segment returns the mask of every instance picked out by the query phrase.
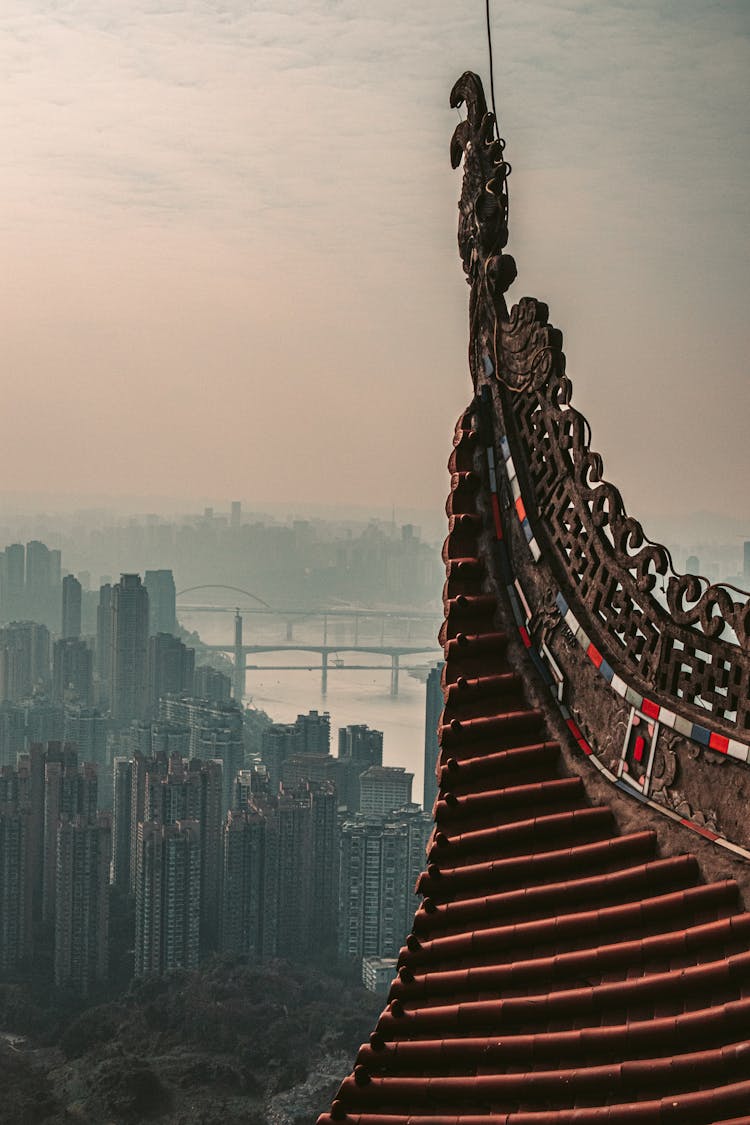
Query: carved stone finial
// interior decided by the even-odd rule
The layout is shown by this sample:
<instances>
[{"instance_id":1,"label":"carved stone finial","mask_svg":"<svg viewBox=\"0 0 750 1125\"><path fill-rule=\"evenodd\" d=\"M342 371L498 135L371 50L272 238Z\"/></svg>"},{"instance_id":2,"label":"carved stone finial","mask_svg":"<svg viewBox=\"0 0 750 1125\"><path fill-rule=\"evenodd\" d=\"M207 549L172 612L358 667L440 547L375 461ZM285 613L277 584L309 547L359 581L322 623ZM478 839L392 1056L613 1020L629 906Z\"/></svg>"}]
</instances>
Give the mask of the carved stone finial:
<instances>
[{"instance_id":1,"label":"carved stone finial","mask_svg":"<svg viewBox=\"0 0 750 1125\"><path fill-rule=\"evenodd\" d=\"M466 71L451 90L450 103L454 109L466 104L467 116L455 129L450 146L452 167L457 168L463 158L464 172L459 211L458 244L465 272L470 283L477 281L479 269L490 278L493 291L505 292L516 276L515 263L511 256L502 254L508 240L508 203L507 180L511 168L504 159L505 141L496 137L494 114L488 111L481 81L477 75Z\"/></svg>"}]
</instances>

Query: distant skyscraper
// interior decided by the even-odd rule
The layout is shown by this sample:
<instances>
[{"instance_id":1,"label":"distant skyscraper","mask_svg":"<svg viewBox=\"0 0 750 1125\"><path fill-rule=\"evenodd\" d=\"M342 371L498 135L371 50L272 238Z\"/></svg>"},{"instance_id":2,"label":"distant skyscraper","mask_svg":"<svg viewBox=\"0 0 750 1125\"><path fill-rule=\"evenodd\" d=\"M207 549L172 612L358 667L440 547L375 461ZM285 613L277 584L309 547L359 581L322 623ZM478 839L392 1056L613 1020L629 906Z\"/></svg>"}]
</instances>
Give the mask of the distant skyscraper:
<instances>
[{"instance_id":1,"label":"distant skyscraper","mask_svg":"<svg viewBox=\"0 0 750 1125\"><path fill-rule=\"evenodd\" d=\"M68 987L85 996L108 975L108 896L111 842L111 823L107 814L101 814L94 823L81 816L59 820L57 835L56 905L54 915L54 977L56 987Z\"/></svg>"},{"instance_id":2,"label":"distant skyscraper","mask_svg":"<svg viewBox=\"0 0 750 1125\"><path fill-rule=\"evenodd\" d=\"M34 622L13 622L0 629L0 700L19 701L26 699L36 687L46 687L49 682L50 654L50 639L49 632L45 625Z\"/></svg>"},{"instance_id":3,"label":"distant skyscraper","mask_svg":"<svg viewBox=\"0 0 750 1125\"><path fill-rule=\"evenodd\" d=\"M147 592L138 574L122 574L120 582L112 588L112 655L111 678L111 713L114 720L122 722L145 717L148 707L147 653L149 629L149 600Z\"/></svg>"},{"instance_id":4,"label":"distant skyscraper","mask_svg":"<svg viewBox=\"0 0 750 1125\"><path fill-rule=\"evenodd\" d=\"M200 665L195 668L193 693L195 698L217 702L226 702L230 701L232 684L231 677L208 665Z\"/></svg>"},{"instance_id":5,"label":"distant skyscraper","mask_svg":"<svg viewBox=\"0 0 750 1125\"><path fill-rule=\"evenodd\" d=\"M403 767L393 767L373 766L360 775L360 811L364 814L387 814L411 803L413 773L407 773Z\"/></svg>"},{"instance_id":6,"label":"distant skyscraper","mask_svg":"<svg viewBox=\"0 0 750 1125\"><path fill-rule=\"evenodd\" d=\"M176 634L177 630L176 605L176 591L173 573L171 569L145 570L144 585L148 592L150 612L149 625L149 630L151 634L163 633Z\"/></svg>"},{"instance_id":7,"label":"distant skyscraper","mask_svg":"<svg viewBox=\"0 0 750 1125\"><path fill-rule=\"evenodd\" d=\"M81 628L82 589L81 584L75 576L69 574L64 577L62 583L62 638L80 638Z\"/></svg>"},{"instance_id":8,"label":"distant skyscraper","mask_svg":"<svg viewBox=\"0 0 750 1125\"><path fill-rule=\"evenodd\" d=\"M367 725L351 725L338 730L338 757L344 767L340 792L340 804L344 804L349 812L353 813L359 810L360 789L359 780L361 774L371 766L382 766L383 733L376 730L370 730Z\"/></svg>"},{"instance_id":9,"label":"distant skyscraper","mask_svg":"<svg viewBox=\"0 0 750 1125\"><path fill-rule=\"evenodd\" d=\"M5 765L15 767L17 755L23 751L25 747L26 715L25 708L16 703L4 702L0 704L0 767Z\"/></svg>"},{"instance_id":10,"label":"distant skyscraper","mask_svg":"<svg viewBox=\"0 0 750 1125\"><path fill-rule=\"evenodd\" d=\"M180 697L173 695L162 696L159 711L161 720L187 725L191 733L190 755L199 757L202 733L208 729L216 729L229 728L241 734L243 726L243 711L235 702L213 702L193 697Z\"/></svg>"},{"instance_id":11,"label":"distant skyscraper","mask_svg":"<svg viewBox=\"0 0 750 1125\"><path fill-rule=\"evenodd\" d=\"M372 765L382 765L383 732L371 729L365 724L353 725L338 729L338 755L340 759L350 759L362 765L363 770Z\"/></svg>"},{"instance_id":12,"label":"distant skyscraper","mask_svg":"<svg viewBox=\"0 0 750 1125\"><path fill-rule=\"evenodd\" d=\"M431 813L438 791L436 771L439 754L438 728L444 704L441 684L442 662L430 670L426 683L424 754L423 805L425 812Z\"/></svg>"},{"instance_id":13,"label":"distant skyscraper","mask_svg":"<svg viewBox=\"0 0 750 1125\"><path fill-rule=\"evenodd\" d=\"M312 710L305 714L298 715L294 725L296 730L296 744L295 749L297 753L330 754L330 714L326 712L320 713L316 710Z\"/></svg>"},{"instance_id":14,"label":"distant skyscraper","mask_svg":"<svg viewBox=\"0 0 750 1125\"><path fill-rule=\"evenodd\" d=\"M24 704L26 742L30 745L37 743L56 743L64 739L65 721L64 708L62 704L48 699L42 695L35 695Z\"/></svg>"},{"instance_id":15,"label":"distant skyscraper","mask_svg":"<svg viewBox=\"0 0 750 1125\"><path fill-rule=\"evenodd\" d=\"M176 754L180 759L190 757L190 728L185 724L159 720L136 720L130 726L128 733L129 751L132 755L137 752L147 758L163 754L168 758Z\"/></svg>"},{"instance_id":16,"label":"distant skyscraper","mask_svg":"<svg viewBox=\"0 0 750 1125\"><path fill-rule=\"evenodd\" d=\"M24 613L25 557L25 547L21 544L12 544L5 548L4 555L2 598L0 605L0 613L2 620L7 621L17 619Z\"/></svg>"},{"instance_id":17,"label":"distant skyscraper","mask_svg":"<svg viewBox=\"0 0 750 1125\"><path fill-rule=\"evenodd\" d=\"M276 792L281 782L283 763L295 753L295 747L296 729L294 724L272 724L263 731L262 738L261 758L268 770L269 778L269 785L272 793Z\"/></svg>"},{"instance_id":18,"label":"distant skyscraper","mask_svg":"<svg viewBox=\"0 0 750 1125\"><path fill-rule=\"evenodd\" d=\"M49 557L51 553L45 544L35 539L26 544L26 574L25 581L27 605L31 607L35 605L46 604L52 584L53 574L53 560Z\"/></svg>"},{"instance_id":19,"label":"distant skyscraper","mask_svg":"<svg viewBox=\"0 0 750 1125\"><path fill-rule=\"evenodd\" d=\"M157 714L159 701L164 695L171 694L180 695L184 693L192 696L195 659L195 650L188 647L176 637L167 633L160 632L149 637L148 646L148 687L150 708L153 714Z\"/></svg>"},{"instance_id":20,"label":"distant skyscraper","mask_svg":"<svg viewBox=\"0 0 750 1125\"><path fill-rule=\"evenodd\" d=\"M96 667L96 680L97 704L108 709L110 702L112 663L112 586L108 582L100 586L99 600L97 608Z\"/></svg>"},{"instance_id":21,"label":"distant skyscraper","mask_svg":"<svg viewBox=\"0 0 750 1125\"><path fill-rule=\"evenodd\" d=\"M130 885L131 812L133 773L133 760L123 757L115 757L113 765L113 808L111 882L122 890L127 891Z\"/></svg>"},{"instance_id":22,"label":"distant skyscraper","mask_svg":"<svg viewBox=\"0 0 750 1125\"><path fill-rule=\"evenodd\" d=\"M78 637L68 636L55 641L53 647L52 696L56 702L77 702L89 707L93 701L93 653L86 643Z\"/></svg>"},{"instance_id":23,"label":"distant skyscraper","mask_svg":"<svg viewBox=\"0 0 750 1125\"><path fill-rule=\"evenodd\" d=\"M98 709L75 703L66 705L64 715L64 740L75 745L80 759L86 762L91 762L103 769L107 768L109 763L107 747L108 722Z\"/></svg>"}]
</instances>

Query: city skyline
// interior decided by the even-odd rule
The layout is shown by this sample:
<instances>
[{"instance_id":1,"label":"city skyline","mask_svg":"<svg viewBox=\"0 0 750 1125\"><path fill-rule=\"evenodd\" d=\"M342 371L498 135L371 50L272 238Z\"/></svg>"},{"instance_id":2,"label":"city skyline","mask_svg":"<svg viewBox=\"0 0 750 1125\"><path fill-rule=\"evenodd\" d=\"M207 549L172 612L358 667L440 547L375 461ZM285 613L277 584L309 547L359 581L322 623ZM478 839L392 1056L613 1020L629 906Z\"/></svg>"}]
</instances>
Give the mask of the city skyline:
<instances>
[{"instance_id":1,"label":"city skyline","mask_svg":"<svg viewBox=\"0 0 750 1125\"><path fill-rule=\"evenodd\" d=\"M487 69L483 4L458 10L443 0L426 11L386 4L364 18L352 1L262 7L131 5L126 16L113 5L84 3L53 13L13 1L7 9L3 64L9 77L4 242L9 278L2 314L9 384L2 434L8 456L20 461L31 425L42 451L14 482L21 493L55 491L130 496L236 495L269 503L359 502L440 509L445 492L441 436L468 398L465 352L466 293L453 241L459 178L449 168L446 139L455 121L446 94L463 68ZM590 418L608 478L617 480L633 515L711 509L743 517L748 456L743 427L748 150L742 110L748 93L748 15L727 1L709 8L694 2L644 7L533 4L493 11L498 105L511 163L511 248L524 266L511 298L530 292L549 303L553 322L562 328L578 405ZM622 384L630 386L626 412L610 409ZM258 420L284 416L283 434ZM736 471L722 472L728 449Z\"/></svg>"}]
</instances>

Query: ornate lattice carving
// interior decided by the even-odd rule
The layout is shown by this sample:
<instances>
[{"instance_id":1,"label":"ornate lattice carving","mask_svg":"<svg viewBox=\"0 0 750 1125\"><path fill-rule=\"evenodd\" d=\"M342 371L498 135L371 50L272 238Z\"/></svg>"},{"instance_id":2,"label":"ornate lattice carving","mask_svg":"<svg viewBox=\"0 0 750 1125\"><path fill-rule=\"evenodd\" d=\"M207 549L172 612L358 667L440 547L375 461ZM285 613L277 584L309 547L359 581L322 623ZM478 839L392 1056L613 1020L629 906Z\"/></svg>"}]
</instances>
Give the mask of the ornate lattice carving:
<instances>
[{"instance_id":1,"label":"ornate lattice carving","mask_svg":"<svg viewBox=\"0 0 750 1125\"><path fill-rule=\"evenodd\" d=\"M490 380L498 386L499 403L516 464L527 513L566 594L583 607L587 623L612 665L651 693L664 695L740 735L750 729L750 602L747 595L696 576L676 574L667 548L649 541L638 521L627 515L619 490L604 479L602 457L590 448L590 428L584 416L571 406L572 385L566 374L561 333L549 325L546 305L525 297L508 313L504 295L515 274L515 262L503 252L508 238L507 166L503 142L494 139L495 122L488 110L478 77L465 73L453 89L452 105L466 104L468 117L457 126L450 149L454 168L464 159L464 177L459 212L459 246L471 292L471 369L475 385Z\"/></svg>"}]
</instances>

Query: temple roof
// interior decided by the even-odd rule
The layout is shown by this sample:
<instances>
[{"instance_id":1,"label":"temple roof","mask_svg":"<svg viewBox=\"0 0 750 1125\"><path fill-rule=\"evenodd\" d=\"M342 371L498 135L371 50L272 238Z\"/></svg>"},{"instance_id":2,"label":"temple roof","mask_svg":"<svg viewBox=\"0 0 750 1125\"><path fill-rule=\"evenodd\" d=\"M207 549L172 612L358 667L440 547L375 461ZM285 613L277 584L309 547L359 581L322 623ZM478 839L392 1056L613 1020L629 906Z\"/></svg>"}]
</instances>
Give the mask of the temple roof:
<instances>
[{"instance_id":1,"label":"temple roof","mask_svg":"<svg viewBox=\"0 0 750 1125\"><path fill-rule=\"evenodd\" d=\"M666 549L650 542L604 477L584 419L572 408L560 334L548 324L546 307L527 298L508 313L503 296L516 271L507 254L507 165L478 78L468 73L455 85L452 101L469 109L451 144L454 166L465 159L458 243L470 287L470 361L475 395L456 426L447 514L443 692L435 824L418 890L421 898L384 1011L321 1125L336 1121L370 1125L536 1125L543 1123L724 1123L750 1120L750 917L742 902L749 885L750 833L746 816L750 720L747 596L674 571Z\"/></svg>"}]
</instances>

